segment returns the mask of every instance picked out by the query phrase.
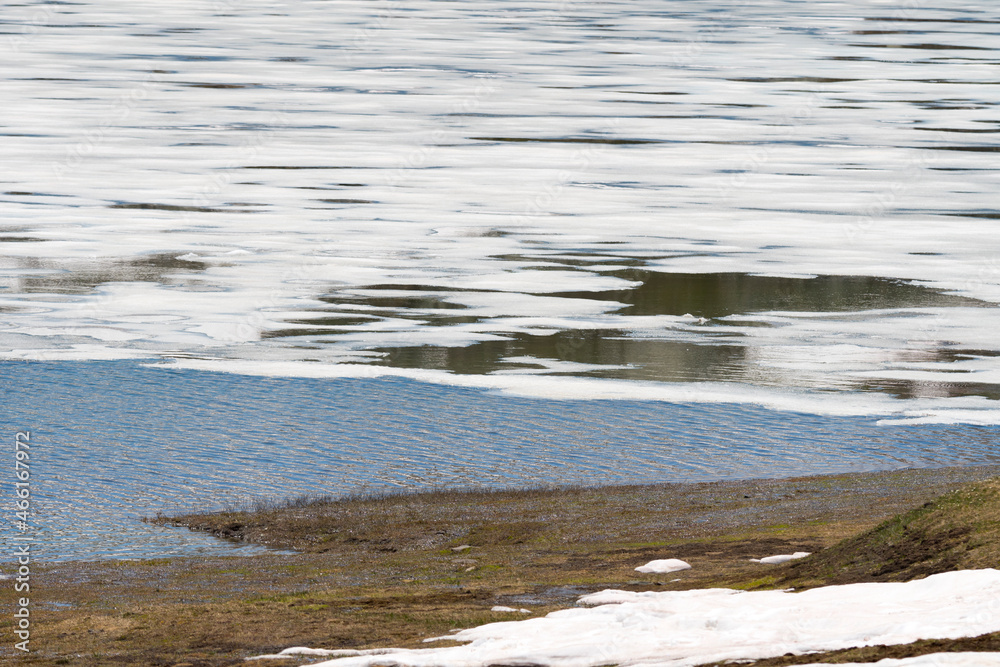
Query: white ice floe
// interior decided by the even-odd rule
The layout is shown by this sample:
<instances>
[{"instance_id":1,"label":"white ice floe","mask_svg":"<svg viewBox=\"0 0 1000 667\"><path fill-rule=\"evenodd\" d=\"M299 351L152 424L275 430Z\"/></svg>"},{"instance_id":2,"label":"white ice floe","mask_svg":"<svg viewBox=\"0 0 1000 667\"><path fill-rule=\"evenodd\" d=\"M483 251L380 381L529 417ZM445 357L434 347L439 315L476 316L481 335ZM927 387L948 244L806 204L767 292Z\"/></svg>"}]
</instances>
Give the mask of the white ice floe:
<instances>
[{"instance_id":1,"label":"white ice floe","mask_svg":"<svg viewBox=\"0 0 1000 667\"><path fill-rule=\"evenodd\" d=\"M793 554L788 554L776 555L758 559L750 559L751 561L766 564L779 564L811 555L811 552L796 552Z\"/></svg>"},{"instance_id":2,"label":"white ice floe","mask_svg":"<svg viewBox=\"0 0 1000 667\"><path fill-rule=\"evenodd\" d=\"M692 566L683 560L675 559L662 559L651 561L644 565L635 568L636 571L644 573L667 573L689 569Z\"/></svg>"},{"instance_id":3,"label":"white ice floe","mask_svg":"<svg viewBox=\"0 0 1000 667\"><path fill-rule=\"evenodd\" d=\"M971 421L978 424L1000 424L1000 407L996 401L984 397L914 398L901 401L884 394L807 392L778 387L758 387L739 383L705 382L668 383L583 377L564 377L506 374L477 375L451 373L441 370L362 365L357 363L301 364L297 362L257 359L220 359L178 358L162 364L163 368L176 368L266 376L283 376L321 378L347 378L404 377L425 382L495 390L508 395L537 398L576 400L633 400L719 404L752 404L771 409L836 416L865 416L883 417L885 422L910 419L912 414L929 421L934 417L945 423Z\"/></svg>"},{"instance_id":4,"label":"white ice floe","mask_svg":"<svg viewBox=\"0 0 1000 667\"><path fill-rule=\"evenodd\" d=\"M994 7L944 0L911 12L933 39L865 29L900 17L871 17L871 1L751 3L728 15L728 3L707 0L678 15L649 0L620 4L411 0L405 19L363 0L341 0L333 13L322 3L290 3L278 13L259 3L242 3L232 18L194 1L151 2L141 17L123 0L107 0L40 22L29 5L10 5L4 18L12 27L7 54L24 75L7 79L0 142L5 168L0 259L0 359L93 359L189 355L242 361L283 361L307 374L310 365L371 363L377 350L400 345L459 346L531 329L559 319L561 331L599 328L709 347L731 342L739 349L743 374L728 380L754 387L769 406L822 411L822 402L790 400L784 388L855 394L874 384L905 385L899 404L919 412L909 423L998 423L990 410L935 401L943 383L996 383L1000 290L995 248L995 170L987 130L999 98L991 62L956 56L954 48L995 49ZM747 273L776 276L868 276L907 281L983 301L966 307L922 307L918 299L867 312L744 312L727 319L693 313L684 325L641 326L607 293L634 285L618 269L635 266L662 273ZM359 289L403 287L413 296L442 299L476 322L437 326L372 305L372 320L327 334L283 336L274 333L351 310ZM193 41L188 26L211 32L212 43ZM717 393L694 391L689 400L711 400Z\"/></svg>"},{"instance_id":5,"label":"white ice floe","mask_svg":"<svg viewBox=\"0 0 1000 667\"><path fill-rule=\"evenodd\" d=\"M581 597L578 608L556 611L544 617L483 625L440 638L469 642L460 646L423 649L379 649L319 663L327 667L370 667L378 664L399 667L482 667L493 664L531 664L564 667L592 667L609 664L650 667L686 667L715 661L763 658L788 653L800 654L862 646L909 643L920 639L967 637L1000 630L1000 570L988 569L950 572L904 583L868 583L822 587L801 592L710 589L673 592L635 592L607 590ZM925 658L921 661L886 665L993 665L983 653L984 662L976 663L973 658Z\"/></svg>"}]
</instances>

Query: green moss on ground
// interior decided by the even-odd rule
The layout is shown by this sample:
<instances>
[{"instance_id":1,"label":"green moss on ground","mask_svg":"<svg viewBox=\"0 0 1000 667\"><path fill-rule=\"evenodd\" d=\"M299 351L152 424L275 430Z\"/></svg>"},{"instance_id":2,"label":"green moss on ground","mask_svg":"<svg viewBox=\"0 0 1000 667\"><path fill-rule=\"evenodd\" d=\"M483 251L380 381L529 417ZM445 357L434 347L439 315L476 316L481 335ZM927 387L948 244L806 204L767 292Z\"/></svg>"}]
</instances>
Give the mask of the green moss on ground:
<instances>
[{"instance_id":1,"label":"green moss on ground","mask_svg":"<svg viewBox=\"0 0 1000 667\"><path fill-rule=\"evenodd\" d=\"M845 540L808 558L789 564L788 573L778 583L783 586L801 587L874 581L906 581L946 571L1000 567L1000 480L993 479L952 491L911 510L898 515L865 532Z\"/></svg>"}]
</instances>

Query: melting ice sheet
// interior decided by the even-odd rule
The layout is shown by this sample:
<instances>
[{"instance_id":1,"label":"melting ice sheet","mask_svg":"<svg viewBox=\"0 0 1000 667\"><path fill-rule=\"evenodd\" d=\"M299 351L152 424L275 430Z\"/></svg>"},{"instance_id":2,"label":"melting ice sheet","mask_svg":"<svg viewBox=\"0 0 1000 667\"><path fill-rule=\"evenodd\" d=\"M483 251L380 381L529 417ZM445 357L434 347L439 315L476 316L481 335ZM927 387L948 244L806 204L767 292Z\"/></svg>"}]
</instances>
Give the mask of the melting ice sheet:
<instances>
[{"instance_id":1,"label":"melting ice sheet","mask_svg":"<svg viewBox=\"0 0 1000 667\"><path fill-rule=\"evenodd\" d=\"M556 3L527 0L372 2L154 2L137 15L132 2L110 1L0 7L5 103L0 111L0 355L9 359L201 359L217 368L289 375L353 375L358 369L481 385L580 397L683 397L695 401L754 401L778 408L845 412L870 404L872 414L924 421L997 422L1000 393L1000 268L997 263L996 75L1000 8L946 0L925 8L864 1L740 3L637 0L629 3Z\"/></svg>"}]
</instances>

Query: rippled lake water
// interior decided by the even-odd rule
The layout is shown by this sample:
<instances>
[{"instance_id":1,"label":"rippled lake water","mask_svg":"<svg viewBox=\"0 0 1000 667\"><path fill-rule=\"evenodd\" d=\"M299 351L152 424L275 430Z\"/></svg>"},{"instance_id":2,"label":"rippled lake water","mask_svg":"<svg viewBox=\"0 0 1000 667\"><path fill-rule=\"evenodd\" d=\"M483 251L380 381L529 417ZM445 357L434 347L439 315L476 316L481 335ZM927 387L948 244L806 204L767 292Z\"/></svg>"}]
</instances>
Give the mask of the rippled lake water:
<instances>
[{"instance_id":1,"label":"rippled lake water","mask_svg":"<svg viewBox=\"0 0 1000 667\"><path fill-rule=\"evenodd\" d=\"M551 435L550 468L589 482L740 476L771 455L775 474L993 460L993 427L1000 422L1000 263L997 258L1000 7L965 3L744 1L591 3L524 1L157 2L144 5L109 1L4 5L0 10L5 99L0 114L0 359L5 359L3 422L46 434L51 513L94 528L60 536L76 555L107 541L125 517L167 506L190 507L143 476L107 519L71 512L123 492L127 467L113 467L91 491L62 485L84 454L81 409L55 401L78 374L110 373L140 395L115 431L91 430L94 456L119 465L140 439L149 462L181 445L152 415L196 385L195 397L251 386L264 393L211 416L225 442L245 441L257 410L300 410L291 422L319 434L308 452L326 451L349 415L378 395L404 430L369 421L370 434L349 428L379 463L358 467L356 451L332 488L366 484L491 483L494 458L506 445L465 463L456 438L437 445L408 414L425 400L461 414L494 404L532 415L532 428ZM322 487L306 473L296 484L226 481L221 441L205 441L212 463L184 479L206 479L199 504L225 493L279 495ZM626 466L617 457L652 446L654 430L629 430L634 419L673 434L764 423L752 438L672 440ZM882 443L874 450L802 445L799 436L757 438L795 420L846 440ZM333 413L288 404L272 387L354 398ZM92 414L119 414L123 394L104 391ZM246 466L277 456L278 440L259 441ZM554 474L494 478L505 483L561 483ZM588 433L620 433L606 452ZM30 401L14 398L21 383L37 383ZM501 420L497 442L521 428ZM420 461L450 461L435 474ZM572 427L565 414L577 414L588 430ZM400 441L421 441L412 459ZM511 471L530 460L524 445Z\"/></svg>"},{"instance_id":2,"label":"rippled lake water","mask_svg":"<svg viewBox=\"0 0 1000 667\"><path fill-rule=\"evenodd\" d=\"M538 400L406 379L283 378L156 368L129 361L105 362L0 362L0 386L6 398L2 428L6 433L31 428L37 547L49 559L159 556L172 553L252 553L182 530L157 528L140 523L138 518L164 512L219 509L255 499L389 489L617 484L791 476L799 474L990 463L1000 465L1000 434L995 429L964 425L877 426L871 418L779 413L761 407L621 400ZM3 538L18 534L12 526L4 524Z\"/></svg>"}]
</instances>

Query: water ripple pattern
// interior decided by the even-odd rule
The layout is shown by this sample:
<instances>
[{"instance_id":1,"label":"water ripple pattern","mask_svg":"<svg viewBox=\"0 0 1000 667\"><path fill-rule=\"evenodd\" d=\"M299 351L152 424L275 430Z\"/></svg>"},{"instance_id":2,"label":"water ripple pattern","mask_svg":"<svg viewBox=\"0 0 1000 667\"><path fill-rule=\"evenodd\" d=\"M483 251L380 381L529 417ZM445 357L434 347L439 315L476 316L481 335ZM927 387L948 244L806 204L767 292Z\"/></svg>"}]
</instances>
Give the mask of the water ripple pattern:
<instances>
[{"instance_id":1,"label":"water ripple pattern","mask_svg":"<svg viewBox=\"0 0 1000 667\"><path fill-rule=\"evenodd\" d=\"M643 396L642 382L693 385L683 391L693 402L723 400L707 382L742 386L725 397L823 413L838 400L795 403L795 392L821 397L877 394L874 411L923 422L1000 422L1000 265L997 260L997 121L1000 8L949 0L936 3L640 0L626 3L580 3L525 0L244 2L183 0L145 3L97 2L7 4L0 8L5 105L0 110L0 207L0 357L14 360L195 359L238 371L260 361L278 375L350 374L358 363L380 371L433 371L435 381L463 382L461 375L498 376L565 381L582 398ZM712 281L748 297L722 302L708 288ZM572 384L578 378L599 378L608 384ZM706 275L698 292L683 291Z\"/></svg>"},{"instance_id":2,"label":"water ripple pattern","mask_svg":"<svg viewBox=\"0 0 1000 667\"><path fill-rule=\"evenodd\" d=\"M43 560L158 557L173 554L225 554L254 552L179 529L157 528L140 522L140 518L162 512L212 510L258 498L278 499L301 494L337 494L362 490L645 483L707 480L1000 462L996 429L962 425L880 427L870 418L781 413L759 407L630 401L575 400L558 401L513 397L477 389L423 383L401 378L349 379L269 378L153 367L129 361L79 362L0 362L0 389L5 399L0 427L12 439L17 430L31 430L35 552ZM0 538L10 549L14 528L5 522Z\"/></svg>"}]
</instances>

